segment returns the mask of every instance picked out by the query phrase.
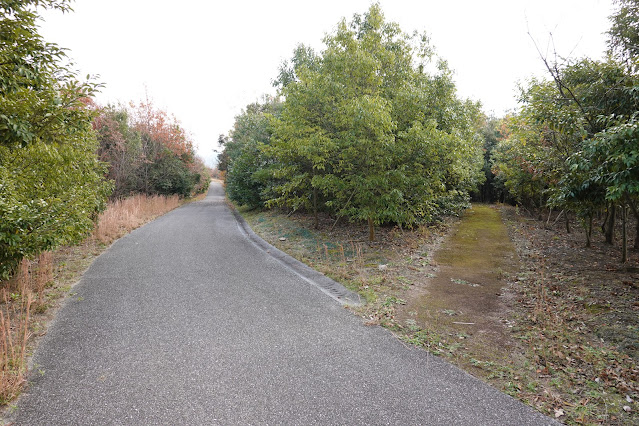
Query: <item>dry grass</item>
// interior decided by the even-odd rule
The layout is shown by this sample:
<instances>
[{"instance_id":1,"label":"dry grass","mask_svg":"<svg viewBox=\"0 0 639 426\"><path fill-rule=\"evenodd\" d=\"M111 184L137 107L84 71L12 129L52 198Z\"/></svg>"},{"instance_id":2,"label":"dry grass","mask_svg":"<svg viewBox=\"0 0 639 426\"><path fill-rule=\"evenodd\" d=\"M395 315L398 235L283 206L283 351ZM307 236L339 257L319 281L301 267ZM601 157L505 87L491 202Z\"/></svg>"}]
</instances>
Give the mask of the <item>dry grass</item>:
<instances>
[{"instance_id":1,"label":"dry grass","mask_svg":"<svg viewBox=\"0 0 639 426\"><path fill-rule=\"evenodd\" d=\"M169 197L161 196L151 196L140 194L121 200L117 200L110 203L107 208L99 217L97 226L95 228L93 235L95 239L104 244L108 244L152 219L173 209L179 206L180 201L177 195Z\"/></svg>"},{"instance_id":2,"label":"dry grass","mask_svg":"<svg viewBox=\"0 0 639 426\"><path fill-rule=\"evenodd\" d=\"M179 206L181 202L178 197L136 195L125 199L111 202L99 218L93 233L82 243L73 247L62 247L54 252L45 252L31 260L23 259L16 274L12 279L0 283L0 291L2 295L0 299L0 404L5 405L17 397L24 385L28 367L27 358L35 345L33 334L41 336L46 333L46 324L52 319L51 308L57 306L60 299L67 294L93 260L111 243L134 229Z\"/></svg>"},{"instance_id":3,"label":"dry grass","mask_svg":"<svg viewBox=\"0 0 639 426\"><path fill-rule=\"evenodd\" d=\"M380 227L376 229L377 242L368 242L368 227L355 225L345 221L336 223L334 219L324 215L320 215L320 231L313 229L313 217L298 213L290 215L276 211L267 211L261 212L251 211L241 213L256 233L273 245L344 285L349 289L358 293L367 301L366 305L358 309L358 313L370 319L369 323L381 324L386 321L377 314L381 311L387 312L388 300L397 298L399 291L416 283L419 277L411 277L419 274L415 265L410 265L409 272L403 271L398 273L398 265L408 262L416 264L421 269L423 264L429 267L424 256L430 249L424 246L434 243L446 229L446 225L427 227L409 230L392 227ZM415 260L410 256L417 252Z\"/></svg>"},{"instance_id":4,"label":"dry grass","mask_svg":"<svg viewBox=\"0 0 639 426\"><path fill-rule=\"evenodd\" d=\"M6 403L17 396L25 380L26 369L25 358L28 340L30 336L29 325L32 301L30 264L28 260L23 260L20 265L18 273L9 283L11 288L8 292L7 288L2 288L2 305L0 309L0 403Z\"/></svg>"}]
</instances>

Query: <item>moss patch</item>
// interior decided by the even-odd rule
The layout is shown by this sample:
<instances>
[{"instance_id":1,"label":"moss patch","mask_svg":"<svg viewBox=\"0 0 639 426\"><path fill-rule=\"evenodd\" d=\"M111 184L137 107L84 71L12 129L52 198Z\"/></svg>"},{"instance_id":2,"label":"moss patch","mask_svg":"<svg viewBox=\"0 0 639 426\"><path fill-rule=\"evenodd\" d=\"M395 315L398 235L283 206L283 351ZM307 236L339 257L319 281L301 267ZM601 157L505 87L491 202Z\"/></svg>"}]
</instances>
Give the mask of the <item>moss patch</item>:
<instances>
[{"instance_id":1,"label":"moss patch","mask_svg":"<svg viewBox=\"0 0 639 426\"><path fill-rule=\"evenodd\" d=\"M474 205L454 228L434 257L437 270L434 276L414 289L406 305L399 309L398 319L411 326L426 330L435 331L442 336L459 340L455 344L457 351L472 351L472 347L481 347L485 358L493 361L509 357L513 345L505 321L508 309L503 299L503 289L507 284L507 278L517 270L518 262L516 252L497 208L485 205ZM500 348L492 354L486 354L486 348Z\"/></svg>"}]
</instances>

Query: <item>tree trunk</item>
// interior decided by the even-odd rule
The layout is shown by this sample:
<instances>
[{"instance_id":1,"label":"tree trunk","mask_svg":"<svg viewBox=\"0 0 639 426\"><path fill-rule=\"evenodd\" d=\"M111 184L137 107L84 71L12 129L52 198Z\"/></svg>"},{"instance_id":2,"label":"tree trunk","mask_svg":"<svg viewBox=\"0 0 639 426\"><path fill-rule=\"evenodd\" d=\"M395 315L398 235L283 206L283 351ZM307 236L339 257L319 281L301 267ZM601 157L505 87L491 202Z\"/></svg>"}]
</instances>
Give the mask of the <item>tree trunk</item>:
<instances>
[{"instance_id":1,"label":"tree trunk","mask_svg":"<svg viewBox=\"0 0 639 426\"><path fill-rule=\"evenodd\" d=\"M375 241L375 230L373 220L374 219L370 218L368 219L369 235L369 241Z\"/></svg>"},{"instance_id":2,"label":"tree trunk","mask_svg":"<svg viewBox=\"0 0 639 426\"><path fill-rule=\"evenodd\" d=\"M615 204L611 204L610 209L608 216L608 220L606 224L605 239L607 244L614 245L614 230L616 218L616 208Z\"/></svg>"},{"instance_id":3,"label":"tree trunk","mask_svg":"<svg viewBox=\"0 0 639 426\"><path fill-rule=\"evenodd\" d=\"M636 221L636 231L634 243L634 249L639 249L639 210L634 202L629 202L630 207L632 211Z\"/></svg>"},{"instance_id":4,"label":"tree trunk","mask_svg":"<svg viewBox=\"0 0 639 426\"><path fill-rule=\"evenodd\" d=\"M607 224L609 216L609 209L607 208L605 208L605 212L603 221L601 225L601 230L602 234L606 235ZM598 215L601 216L601 213Z\"/></svg>"},{"instance_id":5,"label":"tree trunk","mask_svg":"<svg viewBox=\"0 0 639 426\"><path fill-rule=\"evenodd\" d=\"M627 260L628 255L627 244L627 234L626 230L627 216L627 208L624 203L622 207L622 258L621 262L626 263L628 259Z\"/></svg>"},{"instance_id":6,"label":"tree trunk","mask_svg":"<svg viewBox=\"0 0 639 426\"><path fill-rule=\"evenodd\" d=\"M539 220L542 221L543 219L542 212L543 214L543 204L544 206L543 199L543 194L540 194L539 201Z\"/></svg>"},{"instance_id":7,"label":"tree trunk","mask_svg":"<svg viewBox=\"0 0 639 426\"><path fill-rule=\"evenodd\" d=\"M315 229L319 229L318 209L317 204L317 199L318 197L317 192L317 188L313 188L313 202L314 222L314 227Z\"/></svg>"},{"instance_id":8,"label":"tree trunk","mask_svg":"<svg viewBox=\"0 0 639 426\"><path fill-rule=\"evenodd\" d=\"M589 213L588 220L586 232L586 247L589 248L591 247L591 239L593 224L593 213Z\"/></svg>"},{"instance_id":9,"label":"tree trunk","mask_svg":"<svg viewBox=\"0 0 639 426\"><path fill-rule=\"evenodd\" d=\"M569 213L570 212L566 211L565 216L565 221L566 231L569 235L571 233L570 222L570 218Z\"/></svg>"}]
</instances>

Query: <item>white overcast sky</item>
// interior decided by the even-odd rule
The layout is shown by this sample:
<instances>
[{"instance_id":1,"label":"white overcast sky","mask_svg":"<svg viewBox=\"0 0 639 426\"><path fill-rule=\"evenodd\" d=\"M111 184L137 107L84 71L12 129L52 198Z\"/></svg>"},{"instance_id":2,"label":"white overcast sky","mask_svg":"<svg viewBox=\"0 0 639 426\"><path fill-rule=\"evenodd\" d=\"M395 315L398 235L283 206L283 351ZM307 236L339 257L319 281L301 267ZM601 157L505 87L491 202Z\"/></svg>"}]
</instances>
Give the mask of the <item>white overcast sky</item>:
<instances>
[{"instance_id":1,"label":"white overcast sky","mask_svg":"<svg viewBox=\"0 0 639 426\"><path fill-rule=\"evenodd\" d=\"M174 115L191 134L201 156L211 165L219 134L227 134L243 107L267 93L275 94L271 84L281 62L290 57L296 45L303 42L321 52L323 35L331 32L342 17L350 19L354 13L364 13L371 4L371 0L325 0L312 2L284 0L182 0L178 2L162 0L76 0L70 15L48 10L40 31L46 40L67 48L81 74L99 74L106 86L97 99L101 104L143 100L146 91L157 106ZM613 6L611 0L380 0L387 21L398 22L404 32L427 31L438 54L453 68L459 96L481 101L485 111L499 116L516 107L516 82L544 74L543 65L528 34L529 30L542 48L547 51L551 32L557 53L562 56L600 58L605 50L605 33Z\"/></svg>"}]
</instances>

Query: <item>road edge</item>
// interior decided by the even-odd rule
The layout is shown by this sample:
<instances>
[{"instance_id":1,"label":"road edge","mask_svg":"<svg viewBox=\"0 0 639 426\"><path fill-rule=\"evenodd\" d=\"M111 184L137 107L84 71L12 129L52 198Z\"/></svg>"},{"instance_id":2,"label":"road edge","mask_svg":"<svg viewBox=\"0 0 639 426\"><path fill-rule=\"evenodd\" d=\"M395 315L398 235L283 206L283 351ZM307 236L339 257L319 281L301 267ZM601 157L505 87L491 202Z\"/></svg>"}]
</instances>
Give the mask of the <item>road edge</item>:
<instances>
[{"instance_id":1,"label":"road edge","mask_svg":"<svg viewBox=\"0 0 639 426\"><path fill-rule=\"evenodd\" d=\"M310 284L316 287L324 293L344 306L361 306L363 303L361 296L356 293L349 290L341 284L305 264L273 246L255 233L234 206L228 205L232 212L241 231L252 243L278 261Z\"/></svg>"}]
</instances>

